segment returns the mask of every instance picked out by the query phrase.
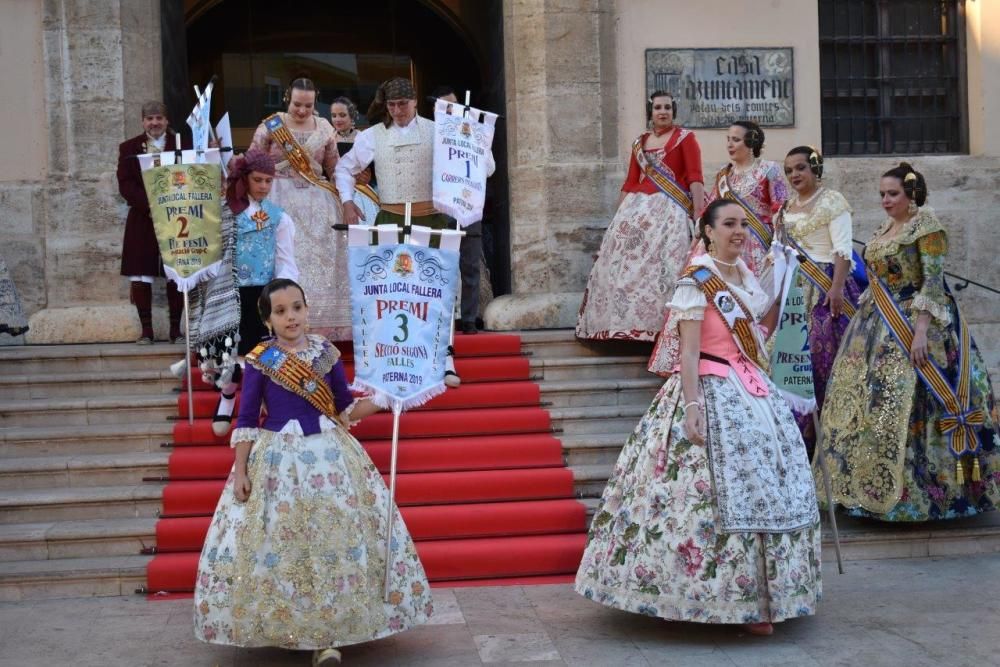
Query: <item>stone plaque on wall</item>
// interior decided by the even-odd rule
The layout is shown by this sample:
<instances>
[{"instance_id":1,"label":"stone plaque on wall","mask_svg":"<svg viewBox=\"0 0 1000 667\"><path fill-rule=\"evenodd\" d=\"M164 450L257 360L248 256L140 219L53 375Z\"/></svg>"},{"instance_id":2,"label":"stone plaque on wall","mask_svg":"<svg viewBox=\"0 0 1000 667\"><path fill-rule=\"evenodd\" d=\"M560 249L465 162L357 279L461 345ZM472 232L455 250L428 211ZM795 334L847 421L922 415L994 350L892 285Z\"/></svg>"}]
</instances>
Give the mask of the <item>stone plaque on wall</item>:
<instances>
[{"instance_id":1,"label":"stone plaque on wall","mask_svg":"<svg viewBox=\"0 0 1000 667\"><path fill-rule=\"evenodd\" d=\"M792 48L726 48L646 49L646 94L665 89L673 94L678 103L678 123L689 128L724 128L736 120L753 120L763 127L789 127L794 125L794 77Z\"/></svg>"}]
</instances>

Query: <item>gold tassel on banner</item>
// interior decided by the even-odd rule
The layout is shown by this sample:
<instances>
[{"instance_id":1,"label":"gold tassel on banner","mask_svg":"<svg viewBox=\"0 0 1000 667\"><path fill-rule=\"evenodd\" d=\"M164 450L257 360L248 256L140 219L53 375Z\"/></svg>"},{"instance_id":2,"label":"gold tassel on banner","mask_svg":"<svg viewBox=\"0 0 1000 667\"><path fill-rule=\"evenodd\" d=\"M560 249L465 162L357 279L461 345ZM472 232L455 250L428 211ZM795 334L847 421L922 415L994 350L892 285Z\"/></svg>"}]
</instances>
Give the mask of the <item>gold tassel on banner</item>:
<instances>
[{"instance_id":1,"label":"gold tassel on banner","mask_svg":"<svg viewBox=\"0 0 1000 667\"><path fill-rule=\"evenodd\" d=\"M971 477L973 482L981 482L981 474L980 463L977 456L973 455L972 477Z\"/></svg>"},{"instance_id":2,"label":"gold tassel on banner","mask_svg":"<svg viewBox=\"0 0 1000 667\"><path fill-rule=\"evenodd\" d=\"M964 475L964 467L961 458L956 459L956 482L958 486L962 486L965 484Z\"/></svg>"}]
</instances>

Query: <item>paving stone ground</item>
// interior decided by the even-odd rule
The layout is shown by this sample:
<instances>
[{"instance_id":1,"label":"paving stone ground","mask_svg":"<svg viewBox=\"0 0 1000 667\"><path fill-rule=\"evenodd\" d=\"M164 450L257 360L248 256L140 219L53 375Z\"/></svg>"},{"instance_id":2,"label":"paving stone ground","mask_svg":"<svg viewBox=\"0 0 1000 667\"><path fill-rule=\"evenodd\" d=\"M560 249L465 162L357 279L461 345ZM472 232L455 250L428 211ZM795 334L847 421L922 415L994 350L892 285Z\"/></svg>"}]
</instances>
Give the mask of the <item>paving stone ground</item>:
<instances>
[{"instance_id":1,"label":"paving stone ground","mask_svg":"<svg viewBox=\"0 0 1000 667\"><path fill-rule=\"evenodd\" d=\"M773 638L749 637L736 627L667 622L612 610L577 596L568 585L436 589L436 622L385 640L344 648L344 664L370 667L516 665L620 666L775 667L983 666L997 664L1000 653L1000 554L965 557L905 559L848 562L846 575L837 575L834 563L825 564L824 597L817 616L778 624ZM193 639L190 600L149 601L140 597L116 598L79 598L0 604L0 667L28 667L48 665L230 667L309 666L309 654L271 649L248 650L206 645Z\"/></svg>"}]
</instances>

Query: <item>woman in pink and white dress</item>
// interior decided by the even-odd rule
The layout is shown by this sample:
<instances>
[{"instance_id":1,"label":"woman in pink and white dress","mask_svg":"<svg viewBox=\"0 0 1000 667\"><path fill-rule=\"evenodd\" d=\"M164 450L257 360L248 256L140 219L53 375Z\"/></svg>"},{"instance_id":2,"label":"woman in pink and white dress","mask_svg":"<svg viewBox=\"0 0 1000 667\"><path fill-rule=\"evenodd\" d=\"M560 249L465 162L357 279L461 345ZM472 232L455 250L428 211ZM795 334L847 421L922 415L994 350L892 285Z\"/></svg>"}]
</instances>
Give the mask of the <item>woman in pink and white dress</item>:
<instances>
[{"instance_id":1,"label":"woman in pink and white dress","mask_svg":"<svg viewBox=\"0 0 1000 667\"><path fill-rule=\"evenodd\" d=\"M652 127L633 142L628 174L622 189L617 211L603 238L599 253L590 274L579 315L575 336L592 340L615 339L652 341L663 325L665 304L670 299L677 276L683 267L691 244L694 225L692 215L701 209L704 195L700 148L694 133L674 124L678 106L669 93L656 90L647 102L647 115Z\"/></svg>"},{"instance_id":2,"label":"woman in pink and white dress","mask_svg":"<svg viewBox=\"0 0 1000 667\"><path fill-rule=\"evenodd\" d=\"M748 222L741 206L724 200L709 204L698 228L709 253L695 256L677 283L664 336L673 371L622 450L592 522L588 542L576 579L576 590L585 597L614 608L671 620L744 625L752 634L772 634L774 622L814 614L821 592L821 537L814 485L803 441L789 407L761 367L764 353L762 321L776 320L776 308L740 257L749 239Z\"/></svg>"}]
</instances>

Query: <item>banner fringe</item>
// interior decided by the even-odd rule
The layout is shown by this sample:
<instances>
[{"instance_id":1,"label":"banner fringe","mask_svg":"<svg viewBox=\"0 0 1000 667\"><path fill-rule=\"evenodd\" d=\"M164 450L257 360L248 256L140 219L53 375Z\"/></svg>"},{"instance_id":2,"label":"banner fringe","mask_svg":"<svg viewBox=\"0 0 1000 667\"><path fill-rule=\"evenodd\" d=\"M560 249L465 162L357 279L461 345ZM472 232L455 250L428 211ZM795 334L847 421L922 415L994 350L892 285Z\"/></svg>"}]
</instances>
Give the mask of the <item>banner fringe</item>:
<instances>
[{"instance_id":1,"label":"banner fringe","mask_svg":"<svg viewBox=\"0 0 1000 667\"><path fill-rule=\"evenodd\" d=\"M222 261L220 260L205 267L192 275L185 277L179 276L175 270L171 267L164 265L164 272L169 280L174 281L177 285L177 289L182 292L188 292L193 289L200 283L215 278L218 274L222 266Z\"/></svg>"},{"instance_id":2,"label":"banner fringe","mask_svg":"<svg viewBox=\"0 0 1000 667\"><path fill-rule=\"evenodd\" d=\"M806 398L793 393L779 387L776 387L779 393L790 406L793 411L802 415L809 414L817 410L817 406L815 398Z\"/></svg>"},{"instance_id":3,"label":"banner fringe","mask_svg":"<svg viewBox=\"0 0 1000 667\"><path fill-rule=\"evenodd\" d=\"M398 398L378 389L362 380L355 380L350 387L352 391L365 393L367 398L380 408L391 410L396 405L400 406L401 412L417 408L448 390L443 380L422 390L416 394L405 399Z\"/></svg>"}]
</instances>

